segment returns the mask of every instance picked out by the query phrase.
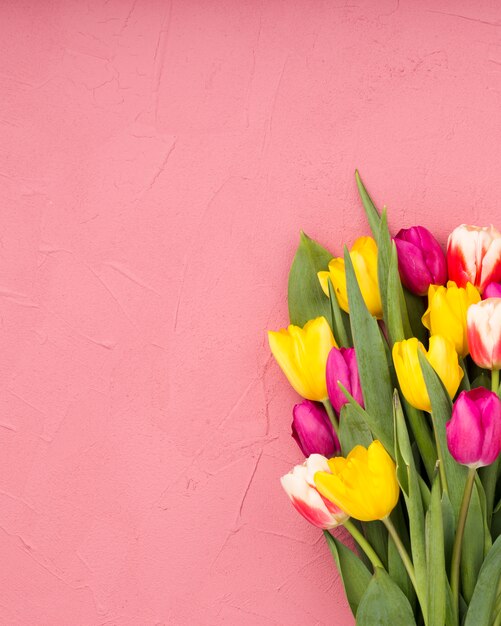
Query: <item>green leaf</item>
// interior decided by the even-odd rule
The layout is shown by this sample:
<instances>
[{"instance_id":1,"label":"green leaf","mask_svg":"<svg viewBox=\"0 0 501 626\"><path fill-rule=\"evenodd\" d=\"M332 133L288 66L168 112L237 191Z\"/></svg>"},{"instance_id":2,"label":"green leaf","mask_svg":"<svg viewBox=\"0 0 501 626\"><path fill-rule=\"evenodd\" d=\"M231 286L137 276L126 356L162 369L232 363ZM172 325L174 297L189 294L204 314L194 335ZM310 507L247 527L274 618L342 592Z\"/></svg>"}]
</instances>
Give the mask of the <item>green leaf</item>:
<instances>
[{"instance_id":1,"label":"green leaf","mask_svg":"<svg viewBox=\"0 0 501 626\"><path fill-rule=\"evenodd\" d=\"M378 211L363 183L357 169L355 172L355 176L358 189L366 215L372 232L375 239L378 239L379 232L380 216Z\"/></svg>"},{"instance_id":2,"label":"green leaf","mask_svg":"<svg viewBox=\"0 0 501 626\"><path fill-rule=\"evenodd\" d=\"M455 525L454 514L450 500L446 492L443 492L441 497L442 515L444 542L445 559L447 564L451 563L452 552L455 534Z\"/></svg>"},{"instance_id":3,"label":"green leaf","mask_svg":"<svg viewBox=\"0 0 501 626\"><path fill-rule=\"evenodd\" d=\"M388 326L389 316L388 287L388 278L391 253L391 238L388 228L386 210L384 207L380 222L379 231L376 240L378 248L377 257L377 268L379 288L383 309L383 318Z\"/></svg>"},{"instance_id":4,"label":"green leaf","mask_svg":"<svg viewBox=\"0 0 501 626\"><path fill-rule=\"evenodd\" d=\"M426 607L427 580L425 532L425 521L423 504L418 476L405 420L397 391L395 390L393 400L393 409L395 426L397 455L397 476L401 484L409 518L409 530L412 556L414 564L419 602L422 607ZM405 476L404 481L401 476Z\"/></svg>"},{"instance_id":5,"label":"green leaf","mask_svg":"<svg viewBox=\"0 0 501 626\"><path fill-rule=\"evenodd\" d=\"M448 589L448 582L446 571L441 497L440 492L440 481L437 475L432 486L430 506L426 515L426 549L427 571L427 626L444 626L446 619L446 609Z\"/></svg>"},{"instance_id":6,"label":"green leaf","mask_svg":"<svg viewBox=\"0 0 501 626\"><path fill-rule=\"evenodd\" d=\"M407 626L417 626L414 617L409 601L398 586L383 569L377 567L365 594L361 600L356 615L357 626L386 626L390 625Z\"/></svg>"},{"instance_id":7,"label":"green leaf","mask_svg":"<svg viewBox=\"0 0 501 626\"><path fill-rule=\"evenodd\" d=\"M436 464L437 456L435 445L428 424L425 414L411 405L403 397L403 404L406 416L413 435L419 450L420 455L425 467L426 472L430 480L433 478Z\"/></svg>"},{"instance_id":8,"label":"green leaf","mask_svg":"<svg viewBox=\"0 0 501 626\"><path fill-rule=\"evenodd\" d=\"M414 336L426 346L428 341L428 331L423 325L421 320L426 310L425 299L412 293L405 288L403 288L404 297L406 302L406 307L412 332L412 336Z\"/></svg>"},{"instance_id":9,"label":"green leaf","mask_svg":"<svg viewBox=\"0 0 501 626\"><path fill-rule=\"evenodd\" d=\"M464 626L490 626L492 617L495 617L493 610L498 589L498 584L501 574L501 536L494 543L485 560L481 568L471 601L468 610L464 624Z\"/></svg>"},{"instance_id":10,"label":"green leaf","mask_svg":"<svg viewBox=\"0 0 501 626\"><path fill-rule=\"evenodd\" d=\"M343 406L341 410L339 424L339 438L343 455L345 456L357 445L362 445L367 448L373 440L370 429L359 411L352 404L348 403Z\"/></svg>"},{"instance_id":11,"label":"green leaf","mask_svg":"<svg viewBox=\"0 0 501 626\"><path fill-rule=\"evenodd\" d=\"M405 594L409 601L413 610L416 604L416 596L415 591L397 547L392 537L388 535L388 572L390 576L398 585ZM407 550L409 547L409 540L406 522L402 509L402 502L399 501L390 516L393 523Z\"/></svg>"},{"instance_id":12,"label":"green leaf","mask_svg":"<svg viewBox=\"0 0 501 626\"><path fill-rule=\"evenodd\" d=\"M318 271L327 270L329 261L333 258L333 255L301 231L299 245L290 270L288 285L288 297L289 315L291 323L302 327L307 321L323 315L327 320L331 320L331 309L330 304L320 285L317 274Z\"/></svg>"},{"instance_id":13,"label":"green leaf","mask_svg":"<svg viewBox=\"0 0 501 626\"><path fill-rule=\"evenodd\" d=\"M339 305L331 280L328 280L329 297L329 301L331 312L331 324L338 347L343 347L347 348L352 347L348 337L343 317L343 312Z\"/></svg>"},{"instance_id":14,"label":"green leaf","mask_svg":"<svg viewBox=\"0 0 501 626\"><path fill-rule=\"evenodd\" d=\"M496 491L496 486L500 468L501 466L499 456L491 465L481 468L479 474L484 487L486 499L486 505L487 523L490 527L491 522Z\"/></svg>"},{"instance_id":15,"label":"green leaf","mask_svg":"<svg viewBox=\"0 0 501 626\"><path fill-rule=\"evenodd\" d=\"M448 486L449 495L453 508L456 520L457 519L462 499L467 472L467 468L457 463L450 454L447 444L445 423L451 418L452 405L450 398L440 379L422 352L418 350L418 356L427 390L431 401L433 423L436 430L438 443L441 449L444 462L444 468Z\"/></svg>"},{"instance_id":16,"label":"green leaf","mask_svg":"<svg viewBox=\"0 0 501 626\"><path fill-rule=\"evenodd\" d=\"M479 572L484 559L485 535L484 523L478 490L475 486L473 490L468 512L464 533L462 548L460 570L463 596L467 604L469 603L473 594L478 577Z\"/></svg>"},{"instance_id":17,"label":"green leaf","mask_svg":"<svg viewBox=\"0 0 501 626\"><path fill-rule=\"evenodd\" d=\"M363 524L363 529L364 535L371 545L379 557L386 569L388 565L388 533L383 523L379 521L376 521Z\"/></svg>"},{"instance_id":18,"label":"green leaf","mask_svg":"<svg viewBox=\"0 0 501 626\"><path fill-rule=\"evenodd\" d=\"M392 397L392 390L391 379L382 338L377 322L368 311L362 296L347 248L344 254L351 327L357 357L357 361L364 399L366 411L377 425L376 429L369 425L388 452L393 456L394 437L392 420L388 418L388 409L391 405Z\"/></svg>"},{"instance_id":19,"label":"green leaf","mask_svg":"<svg viewBox=\"0 0 501 626\"><path fill-rule=\"evenodd\" d=\"M338 570L343 583L346 595L351 609L354 615L356 615L359 604L371 579L371 575L369 571L362 561L358 558L354 552L348 548L340 541L331 535L328 531L324 530L323 533L336 564Z\"/></svg>"},{"instance_id":20,"label":"green leaf","mask_svg":"<svg viewBox=\"0 0 501 626\"><path fill-rule=\"evenodd\" d=\"M388 435L388 428L382 428L380 420L376 419L373 415L368 413L365 409L360 406L347 390L342 383L338 381L338 387L342 390L354 412L358 416L359 420L364 422L368 426L369 430L374 436L376 438L383 442L383 444ZM389 453L393 454L393 446L390 447Z\"/></svg>"}]
</instances>

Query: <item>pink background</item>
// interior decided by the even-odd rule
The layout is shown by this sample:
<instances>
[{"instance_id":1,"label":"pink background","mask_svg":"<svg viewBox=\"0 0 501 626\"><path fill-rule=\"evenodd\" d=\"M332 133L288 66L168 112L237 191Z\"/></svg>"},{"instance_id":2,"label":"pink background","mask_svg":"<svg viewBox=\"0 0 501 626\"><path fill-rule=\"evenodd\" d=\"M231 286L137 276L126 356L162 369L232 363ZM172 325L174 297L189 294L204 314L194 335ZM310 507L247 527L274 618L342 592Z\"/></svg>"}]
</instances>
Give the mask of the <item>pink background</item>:
<instances>
[{"instance_id":1,"label":"pink background","mask_svg":"<svg viewBox=\"0 0 501 626\"><path fill-rule=\"evenodd\" d=\"M0 488L0 624L9 626L312 625L353 625L338 577L319 533L296 515L279 487L278 477L302 459L290 436L290 410L296 398L269 355L264 330L287 324L286 278L301 227L335 252L368 230L356 195L353 172L357 165L379 204L388 203L392 228L420 223L434 229L442 241L455 223L500 221L501 173L501 8L496 1L441 0L389 1L194 0L2 1L0 8L0 339L1 343Z\"/></svg>"}]
</instances>

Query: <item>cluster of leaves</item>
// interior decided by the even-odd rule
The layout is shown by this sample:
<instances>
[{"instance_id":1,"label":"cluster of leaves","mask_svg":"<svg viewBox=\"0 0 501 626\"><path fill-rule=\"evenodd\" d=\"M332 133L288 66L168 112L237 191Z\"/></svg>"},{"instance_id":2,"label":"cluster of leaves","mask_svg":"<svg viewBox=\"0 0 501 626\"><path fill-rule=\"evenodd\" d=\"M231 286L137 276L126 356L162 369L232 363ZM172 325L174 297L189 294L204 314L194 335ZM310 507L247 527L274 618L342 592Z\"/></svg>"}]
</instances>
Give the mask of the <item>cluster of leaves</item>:
<instances>
[{"instance_id":1,"label":"cluster of leaves","mask_svg":"<svg viewBox=\"0 0 501 626\"><path fill-rule=\"evenodd\" d=\"M421 322L425 307L424 300L407 291L400 282L397 253L388 228L386 210L380 214L356 172L357 184L370 227L378 246L378 279L383 306L384 324L378 324L365 305L347 248L344 253L350 316L340 309L331 285L330 298L326 298L317 280L317 272L325 269L334 255L303 233L290 272L288 290L290 323L302 326L310 319L323 315L329 321L339 347L355 347L365 403L364 409L344 390L349 400L342 410L340 418L340 441L344 456L357 444L368 446L373 439L379 439L395 461L402 496L391 517L413 561L416 579L416 591L410 580L394 541L381 522L359 523L359 527L386 567L373 569L364 555L358 556L335 537L325 531L325 535L341 576L350 606L360 626L397 624L403 626L422 624L429 626L499 626L501 620L501 537L501 501L494 507L499 463L484 469L476 480L465 529L461 567L460 615L455 615L448 576L457 521L468 470L454 461L447 448L445 424L451 417L451 401L439 378L424 356L420 361L431 402L437 435L435 439L429 416L409 405L400 392L391 357L391 349L395 342L415 336L427 345L427 332ZM466 366L462 389L485 384L485 377L470 364L470 378ZM448 490L442 489L437 470L437 445L442 449Z\"/></svg>"}]
</instances>

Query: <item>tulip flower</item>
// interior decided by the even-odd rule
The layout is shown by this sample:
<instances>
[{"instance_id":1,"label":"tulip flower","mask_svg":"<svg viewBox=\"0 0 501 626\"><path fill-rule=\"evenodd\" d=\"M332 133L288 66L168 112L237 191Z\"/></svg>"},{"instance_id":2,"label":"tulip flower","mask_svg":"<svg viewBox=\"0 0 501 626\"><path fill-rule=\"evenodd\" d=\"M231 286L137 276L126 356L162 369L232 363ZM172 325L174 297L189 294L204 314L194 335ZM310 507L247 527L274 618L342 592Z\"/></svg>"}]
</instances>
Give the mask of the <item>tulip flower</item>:
<instances>
[{"instance_id":1,"label":"tulip flower","mask_svg":"<svg viewBox=\"0 0 501 626\"><path fill-rule=\"evenodd\" d=\"M320 454L326 457L334 456L340 452L340 444L329 418L324 408L320 405L305 399L302 403L294 405L293 414L292 435L304 455L307 457L313 454Z\"/></svg>"},{"instance_id":2,"label":"tulip flower","mask_svg":"<svg viewBox=\"0 0 501 626\"><path fill-rule=\"evenodd\" d=\"M327 391L332 405L338 416L341 409L348 401L344 394L337 384L339 380L347 390L363 408L364 403L354 348L332 348L327 361L326 372Z\"/></svg>"},{"instance_id":3,"label":"tulip flower","mask_svg":"<svg viewBox=\"0 0 501 626\"><path fill-rule=\"evenodd\" d=\"M447 287L431 285L428 292L428 308L422 318L424 326L429 329L431 335L441 335L452 341L459 355L464 356L468 355L467 326L466 314L469 306L481 300L479 292L471 283L467 283L465 287L458 287L454 281L448 281Z\"/></svg>"},{"instance_id":4,"label":"tulip flower","mask_svg":"<svg viewBox=\"0 0 501 626\"><path fill-rule=\"evenodd\" d=\"M458 388L464 373L458 362L458 355L451 341L440 335L433 335L430 339L428 353L416 337L395 343L392 352L393 360L399 384L403 394L408 402L417 409L431 412L431 402L428 394L418 356L418 350L421 350L441 380L452 399Z\"/></svg>"},{"instance_id":5,"label":"tulip flower","mask_svg":"<svg viewBox=\"0 0 501 626\"><path fill-rule=\"evenodd\" d=\"M374 440L367 449L362 446L358 445L350 452L346 458L336 457L329 460L328 465L331 473L325 471L320 471L315 474L314 479L317 489L322 496L343 510L349 516L362 521L370 521L386 519L397 503L399 496L399 488L397 480L395 464L380 442Z\"/></svg>"},{"instance_id":6,"label":"tulip flower","mask_svg":"<svg viewBox=\"0 0 501 626\"><path fill-rule=\"evenodd\" d=\"M452 418L446 423L447 442L450 453L457 462L472 468L482 467L492 464L496 459L501 451L501 401L496 394L482 387L466 391L462 391L453 405Z\"/></svg>"},{"instance_id":7,"label":"tulip flower","mask_svg":"<svg viewBox=\"0 0 501 626\"><path fill-rule=\"evenodd\" d=\"M488 284L485 288L483 292L483 299L492 298L496 297L499 298L501 297L501 283L500 283L493 282Z\"/></svg>"},{"instance_id":8,"label":"tulip flower","mask_svg":"<svg viewBox=\"0 0 501 626\"><path fill-rule=\"evenodd\" d=\"M457 228L449 235L447 249L447 259L449 278L456 282L458 286L463 287L470 282L482 292L489 283L501 281L501 233L491 225L490 227L478 227L463 224Z\"/></svg>"},{"instance_id":9,"label":"tulip flower","mask_svg":"<svg viewBox=\"0 0 501 626\"><path fill-rule=\"evenodd\" d=\"M481 367L492 370L497 370L501 369L501 297L496 298L489 298L481 302L470 307L467 314L467 324L468 340L471 356L475 363Z\"/></svg>"},{"instance_id":10,"label":"tulip flower","mask_svg":"<svg viewBox=\"0 0 501 626\"><path fill-rule=\"evenodd\" d=\"M370 237L360 237L354 243L349 253L354 267L356 277L365 303L370 313L378 318L383 316L381 299L379 291L377 268L377 246L375 240ZM344 311L349 312L344 258L334 258L329 262L328 271L322 271L317 274L324 293L329 297L328 280L330 279L334 288L339 305Z\"/></svg>"},{"instance_id":11,"label":"tulip flower","mask_svg":"<svg viewBox=\"0 0 501 626\"><path fill-rule=\"evenodd\" d=\"M329 466L326 458L318 454L313 454L301 465L295 466L292 471L281 478L281 484L296 509L308 522L322 529L331 529L344 523L349 517L340 508L320 495L315 486L314 477L316 472L330 472Z\"/></svg>"},{"instance_id":12,"label":"tulip flower","mask_svg":"<svg viewBox=\"0 0 501 626\"><path fill-rule=\"evenodd\" d=\"M415 226L408 229L401 229L394 238L398 254L399 273L403 283L412 293L422 296L426 294L431 284L442 285L447 281L446 257L438 242L428 229L421 226Z\"/></svg>"},{"instance_id":13,"label":"tulip flower","mask_svg":"<svg viewBox=\"0 0 501 626\"><path fill-rule=\"evenodd\" d=\"M269 331L268 336L271 351L293 388L304 398L315 401L323 401L328 398L325 373L327 359L330 351L336 344L330 327L325 317L319 317L306 323L303 328L292 325L277 332Z\"/></svg>"}]
</instances>

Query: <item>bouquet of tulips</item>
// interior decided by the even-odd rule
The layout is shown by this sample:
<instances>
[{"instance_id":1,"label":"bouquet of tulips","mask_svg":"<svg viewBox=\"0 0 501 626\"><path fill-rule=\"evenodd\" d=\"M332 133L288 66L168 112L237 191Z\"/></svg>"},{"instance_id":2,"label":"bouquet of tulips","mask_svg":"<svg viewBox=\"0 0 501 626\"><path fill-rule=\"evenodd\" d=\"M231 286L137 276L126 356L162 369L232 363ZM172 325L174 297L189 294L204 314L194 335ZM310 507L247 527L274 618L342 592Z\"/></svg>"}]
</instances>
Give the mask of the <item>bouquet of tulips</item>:
<instances>
[{"instance_id":1,"label":"bouquet of tulips","mask_svg":"<svg viewBox=\"0 0 501 626\"><path fill-rule=\"evenodd\" d=\"M293 408L292 433L306 459L280 480L294 507L312 524L322 529L343 583L349 605L360 626L390 625L399 626L501 626L501 465L501 409L499 375L501 364L501 234L494 227L459 226L449 235L446 254L430 231L420 225L401 230L391 238L385 208L380 214L356 172L357 185L373 237L361 237L338 258L303 233L288 279L289 327L268 334L271 351L293 388L304 399ZM342 525L352 536L357 549L353 552L332 530Z\"/></svg>"}]
</instances>

